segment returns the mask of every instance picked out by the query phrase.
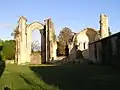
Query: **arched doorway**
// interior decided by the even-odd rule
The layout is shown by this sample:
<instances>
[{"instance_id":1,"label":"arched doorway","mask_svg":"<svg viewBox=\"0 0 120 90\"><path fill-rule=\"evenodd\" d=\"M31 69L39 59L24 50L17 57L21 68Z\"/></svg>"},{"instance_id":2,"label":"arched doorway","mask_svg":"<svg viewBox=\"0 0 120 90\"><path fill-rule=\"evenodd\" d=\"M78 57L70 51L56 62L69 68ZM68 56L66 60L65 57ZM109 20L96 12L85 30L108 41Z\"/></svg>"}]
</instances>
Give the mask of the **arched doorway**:
<instances>
[{"instance_id":1,"label":"arched doorway","mask_svg":"<svg viewBox=\"0 0 120 90\"><path fill-rule=\"evenodd\" d=\"M31 48L31 52L40 52L41 50L41 35L39 30L33 30L32 33L32 39Z\"/></svg>"},{"instance_id":2,"label":"arched doorway","mask_svg":"<svg viewBox=\"0 0 120 90\"><path fill-rule=\"evenodd\" d=\"M35 30L39 30L41 34L41 64L45 63L49 61L53 58L55 59L56 57L56 53L57 45L55 35L55 33L52 21L50 20L52 19L48 19L44 21L44 24L42 24L38 22L34 22L30 24L26 24L27 20L27 19L22 16L22 18L21 16L18 22L18 25L15 30L15 35L14 35L16 42L16 49L15 60L17 64L21 64L30 63L31 61L31 51L32 35L32 31Z\"/></svg>"},{"instance_id":3,"label":"arched doorway","mask_svg":"<svg viewBox=\"0 0 120 90\"><path fill-rule=\"evenodd\" d=\"M26 42L27 42L27 51L28 51L28 54L30 56L30 59L28 60L28 62L31 62L34 63L34 61L36 62L36 64L41 64L42 63L42 61L40 61L38 62L38 60L35 60L36 57L34 55L32 55L31 51L32 47L31 47L31 44L32 44L32 32L33 32L33 30L39 30L40 33L41 33L41 53L42 55L41 55L41 60L44 59L44 55L43 54L45 54L45 49L47 48L45 47L46 42L45 42L45 38L46 36L45 36L45 33L44 34L45 30L44 30L44 26L41 23L38 22L34 22L28 26L28 28L27 28L27 37L26 37ZM35 57L35 58L32 57ZM33 60L33 59L35 59ZM32 56L31 56L32 55ZM39 56L38 56L39 57ZM32 61L31 61L32 60ZM37 61L37 62L36 62ZM38 63L37 62L38 62Z\"/></svg>"},{"instance_id":4,"label":"arched doorway","mask_svg":"<svg viewBox=\"0 0 120 90\"><path fill-rule=\"evenodd\" d=\"M32 32L32 36L31 49L31 64L41 64L41 35L39 30L33 30Z\"/></svg>"},{"instance_id":5,"label":"arched doorway","mask_svg":"<svg viewBox=\"0 0 120 90\"><path fill-rule=\"evenodd\" d=\"M31 49L31 64L41 64L41 35L39 30L33 30L32 32L32 36Z\"/></svg>"},{"instance_id":6,"label":"arched doorway","mask_svg":"<svg viewBox=\"0 0 120 90\"><path fill-rule=\"evenodd\" d=\"M45 32L44 27L41 23L37 22L33 22L35 23L30 24L27 29L27 38L26 43L27 41L27 47L28 55L30 55L30 60L27 62L31 62L33 64L40 64L43 62L38 60L42 59L40 60L44 59L44 55L42 54L45 54L45 48L46 50L45 43L46 45L45 41L45 37L44 39L45 35L44 30ZM33 30L39 30L39 31L41 35L41 41L40 39L41 43L41 56L38 55L38 52L36 57L36 54L33 55L32 51L31 53L32 46L31 48L32 40L32 34ZM42 55L43 55L43 56L42 57ZM41 57L41 58L40 59L40 57Z\"/></svg>"}]
</instances>

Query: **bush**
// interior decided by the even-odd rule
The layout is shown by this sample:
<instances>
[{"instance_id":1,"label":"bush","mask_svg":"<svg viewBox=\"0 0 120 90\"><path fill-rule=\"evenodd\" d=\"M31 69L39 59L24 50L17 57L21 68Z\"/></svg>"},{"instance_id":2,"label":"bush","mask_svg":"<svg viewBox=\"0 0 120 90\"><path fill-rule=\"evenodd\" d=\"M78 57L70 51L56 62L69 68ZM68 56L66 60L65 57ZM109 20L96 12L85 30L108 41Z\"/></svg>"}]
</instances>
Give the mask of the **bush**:
<instances>
[{"instance_id":1,"label":"bush","mask_svg":"<svg viewBox=\"0 0 120 90\"><path fill-rule=\"evenodd\" d=\"M3 48L3 46L0 46L0 61L2 61L2 53L1 52Z\"/></svg>"}]
</instances>

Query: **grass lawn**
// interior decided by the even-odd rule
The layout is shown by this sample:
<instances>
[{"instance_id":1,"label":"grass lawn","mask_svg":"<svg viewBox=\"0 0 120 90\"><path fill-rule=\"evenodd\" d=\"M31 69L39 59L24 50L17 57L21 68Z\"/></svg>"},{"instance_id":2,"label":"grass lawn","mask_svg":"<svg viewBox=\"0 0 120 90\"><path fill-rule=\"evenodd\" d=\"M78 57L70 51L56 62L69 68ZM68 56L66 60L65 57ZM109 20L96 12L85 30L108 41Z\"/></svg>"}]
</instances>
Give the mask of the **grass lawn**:
<instances>
[{"instance_id":1,"label":"grass lawn","mask_svg":"<svg viewBox=\"0 0 120 90\"><path fill-rule=\"evenodd\" d=\"M11 64L5 66L7 67L5 68L3 73L0 79L0 90L4 90L2 89L7 86L9 88L12 90L16 90L20 89L20 90L22 89L31 90L35 89L33 90L54 90L58 89L54 87L47 84L38 77L36 75L33 71L32 72L28 66L24 66L10 65Z\"/></svg>"},{"instance_id":2,"label":"grass lawn","mask_svg":"<svg viewBox=\"0 0 120 90\"><path fill-rule=\"evenodd\" d=\"M1 77L0 78L0 89L1 89L6 86L12 89L23 89L30 90L28 89L41 90L55 90L59 89L64 90L107 90L120 90L120 84L119 86L120 80L120 68L116 67L105 66L85 65L72 65L54 66L45 66L47 65L39 66L22 66L10 65L6 65L6 67Z\"/></svg>"}]
</instances>

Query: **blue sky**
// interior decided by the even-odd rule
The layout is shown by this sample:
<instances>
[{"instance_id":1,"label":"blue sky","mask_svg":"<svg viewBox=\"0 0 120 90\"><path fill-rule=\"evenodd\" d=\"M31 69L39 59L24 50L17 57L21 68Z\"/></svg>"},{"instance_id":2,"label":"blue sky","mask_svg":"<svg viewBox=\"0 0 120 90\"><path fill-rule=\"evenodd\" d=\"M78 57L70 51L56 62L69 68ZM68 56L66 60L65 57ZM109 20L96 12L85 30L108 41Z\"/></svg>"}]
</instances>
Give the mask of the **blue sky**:
<instances>
[{"instance_id":1,"label":"blue sky","mask_svg":"<svg viewBox=\"0 0 120 90\"><path fill-rule=\"evenodd\" d=\"M120 31L120 0L1 0L0 5L0 38L5 40L6 39L10 39L14 38L10 35L15 27L20 16L25 16L27 19L29 24L30 22L36 21L43 22L47 17L51 17L55 27L56 34L58 35L60 30L64 27L66 26L72 29L72 31L76 32L80 32L83 29L87 27L91 27L97 29L99 29L99 15L102 13L107 14L109 19L109 26L111 27L111 31L114 33ZM33 35L34 39L39 39L39 34L34 32Z\"/></svg>"}]
</instances>

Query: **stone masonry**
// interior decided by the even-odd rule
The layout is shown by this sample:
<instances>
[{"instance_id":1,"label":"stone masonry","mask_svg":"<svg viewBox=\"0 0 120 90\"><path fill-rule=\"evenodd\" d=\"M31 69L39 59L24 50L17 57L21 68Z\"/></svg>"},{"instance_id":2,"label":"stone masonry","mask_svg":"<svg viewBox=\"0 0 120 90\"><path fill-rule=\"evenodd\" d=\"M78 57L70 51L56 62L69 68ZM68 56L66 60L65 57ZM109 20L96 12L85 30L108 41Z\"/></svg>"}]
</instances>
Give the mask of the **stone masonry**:
<instances>
[{"instance_id":1,"label":"stone masonry","mask_svg":"<svg viewBox=\"0 0 120 90\"><path fill-rule=\"evenodd\" d=\"M42 59L41 64L42 64L47 62L51 60L51 58L54 58L55 60L56 56L56 51L57 47L55 33L52 21L50 20L52 19L46 19L44 22L44 24L38 22L34 22L30 24L27 24L27 20L26 18L22 16L22 18L21 16L18 22L18 24L14 32L14 36L16 43L16 48L15 61L17 64L21 64L30 63L31 57L30 58L31 53L31 49L32 37L32 30L36 30L36 29L40 31L41 35L41 61Z\"/></svg>"}]
</instances>

